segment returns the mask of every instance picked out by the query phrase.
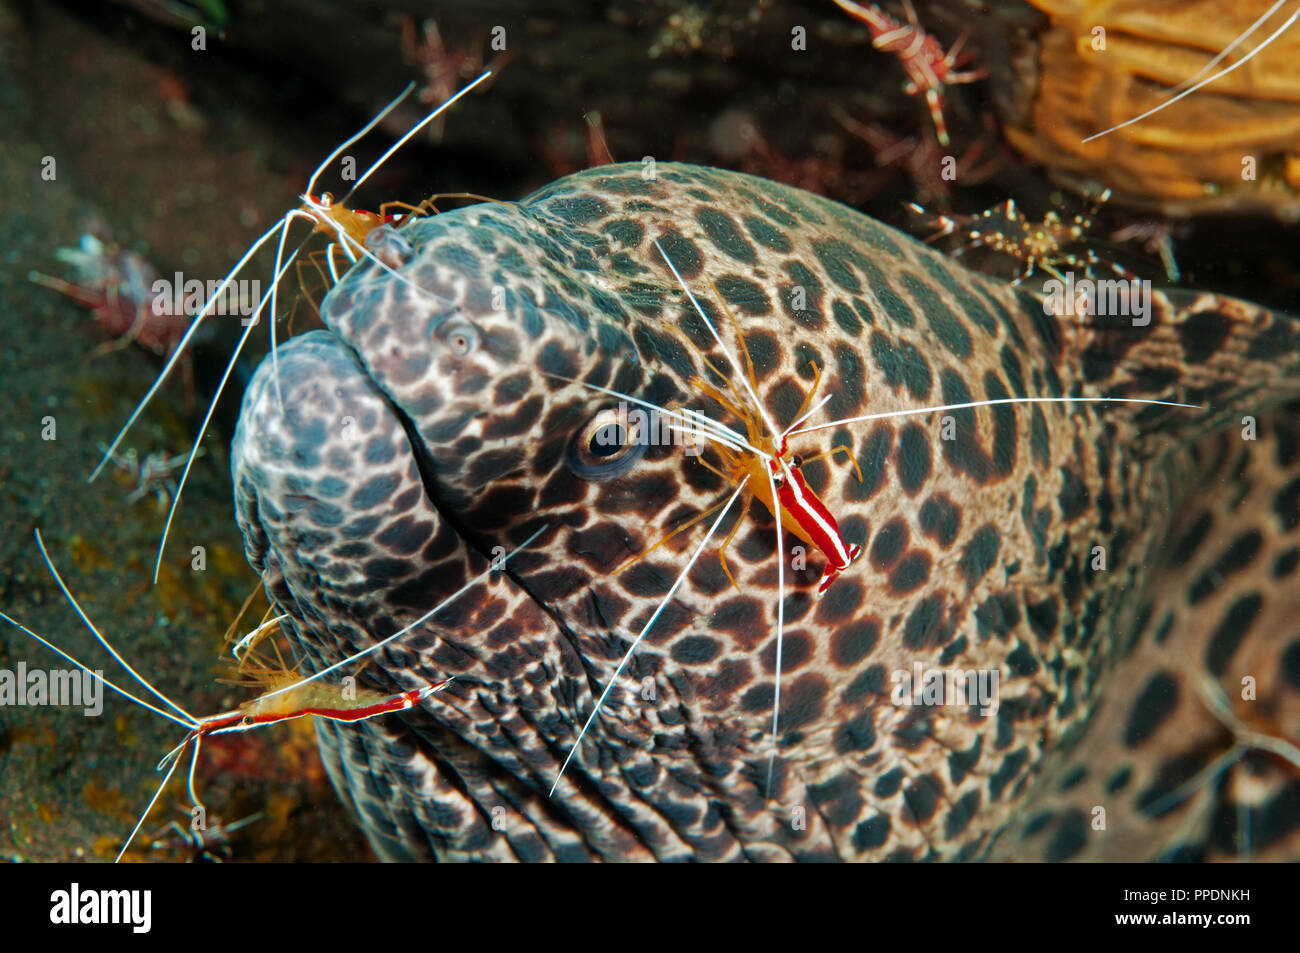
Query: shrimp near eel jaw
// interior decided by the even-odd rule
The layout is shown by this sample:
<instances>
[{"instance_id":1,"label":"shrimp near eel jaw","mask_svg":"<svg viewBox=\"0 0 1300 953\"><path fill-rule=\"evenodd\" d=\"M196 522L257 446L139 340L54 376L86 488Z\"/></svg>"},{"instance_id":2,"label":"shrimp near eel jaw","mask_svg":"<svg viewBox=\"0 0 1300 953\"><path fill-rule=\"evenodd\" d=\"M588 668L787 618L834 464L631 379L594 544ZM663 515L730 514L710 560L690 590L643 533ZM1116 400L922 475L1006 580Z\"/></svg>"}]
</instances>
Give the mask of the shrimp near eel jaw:
<instances>
[{"instance_id":1,"label":"shrimp near eel jaw","mask_svg":"<svg viewBox=\"0 0 1300 953\"><path fill-rule=\"evenodd\" d=\"M410 85L354 135L343 142L314 170L301 197L299 207L289 211L258 237L212 293L172 351L161 372L109 446L86 482L92 482L100 474L134 423L163 384L206 317L212 313L214 303L222 300L228 286L262 247L278 235L276 254L270 288L260 299L253 314L244 320L245 327L211 400L174 494L158 549L152 582L157 582L167 538L187 480L200 445L237 360L265 308L270 304L270 337L277 395L282 408L275 327L278 282L296 259L310 235L286 256L285 251L290 224L300 220L311 223L313 232L332 234L338 241L330 246L327 257L332 276L337 280L333 254L337 246L351 265L363 256L425 296L432 294L395 272L382 255L369 250L367 239L381 226L396 220L397 216L347 209L343 203L399 148L469 92L490 78L490 70L469 83L412 127L358 177L343 200L336 202L329 193L315 194L316 181L343 152L369 132L413 91L414 83ZM420 207L391 202L382 208L397 206L416 212Z\"/></svg>"},{"instance_id":2,"label":"shrimp near eel jaw","mask_svg":"<svg viewBox=\"0 0 1300 953\"><path fill-rule=\"evenodd\" d=\"M698 376L691 381L694 388L745 422L745 435L695 410L675 411L621 392L580 381L570 383L627 401L676 421L669 428L699 438L719 451L725 464L721 470L700 459L700 463L735 487L724 501L696 516L615 570L620 571L670 538L718 512L703 540L695 549L662 600L626 650L571 747L549 791L553 796L567 767L635 651L670 602L737 500L744 496L741 514L722 546L721 561L726 571L725 550L754 498L758 498L774 515L777 561L777 581L774 695L766 790L770 797L775 766L780 710L785 588L783 529L822 551L829 561L818 587L818 596L861 555L861 544L847 544L832 513L805 482L800 470L804 463L844 450L858 469L850 448L843 444L802 459L789 451L789 439L867 421L1009 404L1124 403L1203 409L1202 405L1140 398L1100 397L1008 397L881 412L805 425L832 397L811 404L822 376L814 364L814 382L790 425L780 432L758 396L752 363L741 331L723 296L710 284L734 328L746 363L744 367L724 342L703 307L662 246L656 241L657 250L746 390L752 409L742 408L743 398L733 383L727 381L734 401Z\"/></svg>"},{"instance_id":3,"label":"shrimp near eel jaw","mask_svg":"<svg viewBox=\"0 0 1300 953\"><path fill-rule=\"evenodd\" d=\"M159 761L157 770L168 770L114 861L122 858L170 781L187 747L193 744L188 776L188 794L195 807L203 807L195 788L195 774L203 737L249 731L259 727L311 715L346 724L412 708L448 686L452 677L389 696L362 688L321 682L322 677L369 656L427 622L469 590L505 566L512 557L532 543L550 527L544 525L523 542L407 626L361 650L304 678L281 666L252 673L254 682L271 686L270 690L230 711L196 717L163 693L126 661L96 627L67 586L48 553L38 528L35 533L38 548L59 588L98 642L159 705L116 685L28 627L0 611L0 617L110 689L158 715L187 729L185 737ZM271 623L265 623L234 646L236 659L246 658Z\"/></svg>"}]
</instances>

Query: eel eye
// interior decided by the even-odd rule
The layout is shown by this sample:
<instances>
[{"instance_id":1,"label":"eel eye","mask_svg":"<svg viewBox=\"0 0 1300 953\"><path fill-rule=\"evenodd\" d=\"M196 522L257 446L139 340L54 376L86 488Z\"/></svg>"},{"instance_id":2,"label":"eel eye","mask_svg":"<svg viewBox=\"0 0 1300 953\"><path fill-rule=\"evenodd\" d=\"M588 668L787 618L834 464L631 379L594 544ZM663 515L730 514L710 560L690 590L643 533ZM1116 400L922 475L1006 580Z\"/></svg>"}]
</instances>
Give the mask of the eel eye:
<instances>
[{"instance_id":1,"label":"eel eye","mask_svg":"<svg viewBox=\"0 0 1300 953\"><path fill-rule=\"evenodd\" d=\"M448 323L441 335L453 355L458 358L467 357L477 349L480 340L478 331L474 326L463 320L456 320Z\"/></svg>"},{"instance_id":2,"label":"eel eye","mask_svg":"<svg viewBox=\"0 0 1300 953\"><path fill-rule=\"evenodd\" d=\"M622 408L611 407L599 411L578 430L566 451L566 463L573 473L583 479L593 481L609 480L628 472L644 455L648 443L644 434L644 414Z\"/></svg>"}]
</instances>

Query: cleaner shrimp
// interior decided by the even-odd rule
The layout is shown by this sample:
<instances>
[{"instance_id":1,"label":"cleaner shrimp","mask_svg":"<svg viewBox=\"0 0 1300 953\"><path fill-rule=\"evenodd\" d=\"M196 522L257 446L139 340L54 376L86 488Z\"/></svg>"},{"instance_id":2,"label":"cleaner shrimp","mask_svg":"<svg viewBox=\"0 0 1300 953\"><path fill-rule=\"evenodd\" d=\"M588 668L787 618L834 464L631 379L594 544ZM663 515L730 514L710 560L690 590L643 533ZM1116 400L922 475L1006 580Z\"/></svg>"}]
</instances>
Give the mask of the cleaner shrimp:
<instances>
[{"instance_id":1,"label":"cleaner shrimp","mask_svg":"<svg viewBox=\"0 0 1300 953\"><path fill-rule=\"evenodd\" d=\"M100 644L148 694L142 697L110 681L38 633L1 611L0 617L110 689L150 711L187 729L185 736L158 762L157 770L167 772L115 858L119 862L166 789L187 748L192 746L186 791L194 807L207 812L196 790L195 779L202 742L205 737L241 732L310 715L348 724L411 708L447 687L452 677L391 695L349 685L337 685L321 681L322 677L362 660L423 624L500 568L548 529L545 524L518 546L406 627L308 676L300 676L283 664L271 665L253 655L255 648L285 616L267 621L235 645L234 653L245 681L269 689L232 710L205 716L195 716L156 687L125 660L91 620L64 581L47 550L38 528L34 535L42 557L61 592Z\"/></svg>"},{"instance_id":2,"label":"cleaner shrimp","mask_svg":"<svg viewBox=\"0 0 1300 953\"><path fill-rule=\"evenodd\" d=\"M171 526L198 449L238 358L268 304L270 308L270 344L278 400L282 408L275 331L279 282L311 236L321 231L336 238L325 257L336 282L339 275L334 265L334 250L339 249L350 266L363 256L424 295L431 294L395 272L385 260L367 247L367 240L378 227L401 219L387 209L398 206L412 212L421 207L389 202L377 213L348 209L345 203L401 146L492 75L489 70L468 84L415 125L383 153L353 184L345 199L337 201L328 193L315 194L317 180L347 149L367 134L407 97L415 86L411 84L354 135L338 146L313 172L300 199L301 205L285 213L251 245L209 297L171 353L157 379L128 418L87 480L94 482L133 425L166 380L188 344L232 282L259 250L274 238L278 239L270 288L261 297L253 314L244 321L245 326L213 395L174 494L159 545L153 576L156 585ZM313 230L286 256L285 252L290 225L300 220L308 222Z\"/></svg>"},{"instance_id":3,"label":"cleaner shrimp","mask_svg":"<svg viewBox=\"0 0 1300 953\"><path fill-rule=\"evenodd\" d=\"M669 429L701 438L723 454L723 469L700 462L735 487L725 500L687 522L632 560L638 560L670 538L718 511L718 515L644 626L635 636L600 695L561 766L549 793L553 795L566 769L632 656L676 593L738 499L745 500L739 524L755 496L774 514L777 561L777 580L774 695L770 730L766 794L769 798L774 774L780 712L785 603L785 531L818 547L829 560L818 589L819 596L861 553L860 544L845 544L833 515L808 487L799 471L803 464L834 453L849 448L838 446L804 458L789 452L790 439L863 422L1008 404L1123 403L1204 409L1203 405L1139 398L1099 397L1009 397L886 411L805 425L834 395L812 404L821 376L815 369L815 381L791 424L779 431L759 397L743 336L736 327L741 351L745 353L746 368L726 345L702 305L659 242L654 243L678 284L742 383L752 409L744 409L698 377L694 386L746 423L746 435L689 408L676 411L620 392L581 381L570 381L582 387L622 399L676 421ZM727 386L736 399L741 395L730 381ZM723 299L723 311L735 322Z\"/></svg>"}]
</instances>

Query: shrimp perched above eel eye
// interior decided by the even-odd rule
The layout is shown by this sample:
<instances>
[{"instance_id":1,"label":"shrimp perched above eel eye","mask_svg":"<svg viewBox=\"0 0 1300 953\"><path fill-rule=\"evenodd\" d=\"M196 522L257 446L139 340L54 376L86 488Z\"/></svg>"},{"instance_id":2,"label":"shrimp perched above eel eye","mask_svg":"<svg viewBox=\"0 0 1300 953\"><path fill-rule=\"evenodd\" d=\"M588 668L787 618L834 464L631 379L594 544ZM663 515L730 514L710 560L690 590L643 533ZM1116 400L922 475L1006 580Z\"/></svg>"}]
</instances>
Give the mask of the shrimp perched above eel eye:
<instances>
[{"instance_id":1,"label":"shrimp perched above eel eye","mask_svg":"<svg viewBox=\"0 0 1300 953\"><path fill-rule=\"evenodd\" d=\"M821 382L820 368L811 362L814 379L789 428L778 434L757 401L758 382L739 324L716 285L709 284L734 330L739 351L744 357L744 377L747 393L738 388L730 375L722 374L694 344L679 331L676 335L727 383L727 393L697 375L688 382L697 394L710 399L743 424L747 440L742 445L710 438L708 433L692 428L679 428L705 438L720 459L720 466L698 457L699 463L734 487L743 485L739 517L718 551L722 567L735 588L739 589L724 556L755 498L780 519L784 528L798 539L820 551L828 561L817 590L820 595L861 554L861 545L844 541L835 517L803 478L803 465L841 452L847 456L861 482L861 471L848 445L841 445L810 455L794 455L789 446L789 433L822 405L811 407ZM721 509L722 503L696 516L620 566L616 572L626 569L671 538Z\"/></svg>"},{"instance_id":2,"label":"shrimp perched above eel eye","mask_svg":"<svg viewBox=\"0 0 1300 953\"><path fill-rule=\"evenodd\" d=\"M818 589L820 594L862 553L860 544L847 544L833 515L802 478L801 468L810 461L842 451L849 455L861 480L860 469L847 446L837 446L803 459L790 452L789 441L796 437L867 421L1013 403L1036 404L1110 402L1162 405L1202 409L1199 405L1135 398L1083 397L1020 397L982 400L865 414L822 423L806 424L832 397L812 403L820 382L820 371L814 364L814 382L790 425L779 432L760 399L752 362L735 318L716 287L711 286L736 331L745 365L729 350L697 298L659 242L655 246L693 308L728 359L735 376L723 375L729 394L697 376L690 378L691 389L717 403L744 424L744 434L689 408L676 411L603 387L575 380L574 384L634 403L675 421L671 429L703 439L721 458L722 466L699 461L734 488L726 500L699 514L615 571L643 557L668 539L718 512L716 519L646 623L631 642L570 749L550 790L553 795L569 764L630 659L676 593L737 500L743 498L742 516L755 496L780 518L775 520L777 554L784 554L784 530L822 551L829 561ZM772 788L781 698L781 677L785 611L785 558L777 559L774 685L767 790ZM734 526L724 543L722 562L726 571L725 549L737 530ZM738 376L745 391L743 396L732 382Z\"/></svg>"},{"instance_id":3,"label":"shrimp perched above eel eye","mask_svg":"<svg viewBox=\"0 0 1300 953\"><path fill-rule=\"evenodd\" d=\"M88 480L93 481L107 464L125 436L185 352L185 348L235 278L262 247L276 237L277 247L270 289L262 295L253 314L244 320L244 330L221 377L178 484L160 541L153 579L155 585L175 512L201 442L237 360L268 304L271 312L270 329L272 363L276 369L276 391L281 405L275 320L280 279L294 263L306 240L285 255L289 229L296 220L311 223L313 235L320 230L337 238L325 252L332 278L338 278L334 255L341 252L350 265L363 256L420 294L430 293L397 273L393 264L411 251L395 232L387 232L391 240L387 252L377 254L368 247L380 226L399 220L389 209L402 208L412 215L426 207L390 203L378 213L347 209L344 200L336 201L328 194L315 194L317 179L352 145L368 133L412 91L413 83L355 134L337 147L315 170L300 197L300 206L287 212L253 243L210 296L175 346L161 373L109 446ZM394 152L468 92L488 80L492 73L484 72L410 129L353 182L350 193L360 187Z\"/></svg>"}]
</instances>

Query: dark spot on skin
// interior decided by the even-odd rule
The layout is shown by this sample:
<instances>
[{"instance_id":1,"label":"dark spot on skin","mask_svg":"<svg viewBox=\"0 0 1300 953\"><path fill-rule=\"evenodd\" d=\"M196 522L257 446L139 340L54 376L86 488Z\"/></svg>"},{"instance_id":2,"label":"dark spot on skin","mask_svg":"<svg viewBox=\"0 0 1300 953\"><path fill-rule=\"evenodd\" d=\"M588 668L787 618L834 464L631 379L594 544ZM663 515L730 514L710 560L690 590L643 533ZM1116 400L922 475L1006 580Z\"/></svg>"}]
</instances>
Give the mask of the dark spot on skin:
<instances>
[{"instance_id":1,"label":"dark spot on skin","mask_svg":"<svg viewBox=\"0 0 1300 953\"><path fill-rule=\"evenodd\" d=\"M873 331L870 340L870 345L875 363L878 369L884 377L887 384L893 389L897 389L902 382L902 373L897 356L890 338L880 331Z\"/></svg>"},{"instance_id":2,"label":"dark spot on skin","mask_svg":"<svg viewBox=\"0 0 1300 953\"><path fill-rule=\"evenodd\" d=\"M1281 661L1281 673L1283 681L1294 691L1300 691L1300 638L1295 638L1287 645L1282 654Z\"/></svg>"},{"instance_id":3,"label":"dark spot on skin","mask_svg":"<svg viewBox=\"0 0 1300 953\"><path fill-rule=\"evenodd\" d=\"M863 477L862 482L852 481L845 486L845 498L850 501L857 502L869 499L880 489L884 482L885 465L893 442L893 430L887 425L882 425L873 430L866 441L858 461Z\"/></svg>"},{"instance_id":4,"label":"dark spot on skin","mask_svg":"<svg viewBox=\"0 0 1300 953\"><path fill-rule=\"evenodd\" d=\"M869 558L875 568L882 571L889 567L901 554L909 541L909 533L905 522L900 518L896 518L881 528L872 542Z\"/></svg>"},{"instance_id":5,"label":"dark spot on skin","mask_svg":"<svg viewBox=\"0 0 1300 953\"><path fill-rule=\"evenodd\" d=\"M690 280L698 277L703 270L704 258L698 247L693 242L674 231L667 231L657 238L659 245L684 279Z\"/></svg>"},{"instance_id":6,"label":"dark spot on skin","mask_svg":"<svg viewBox=\"0 0 1300 953\"><path fill-rule=\"evenodd\" d=\"M1275 560L1272 571L1274 578L1280 579L1292 574L1300 562L1300 548L1294 547L1280 554Z\"/></svg>"},{"instance_id":7,"label":"dark spot on skin","mask_svg":"<svg viewBox=\"0 0 1300 953\"><path fill-rule=\"evenodd\" d=\"M537 369L543 373L569 379L577 378L580 369L577 360L577 356L562 346L558 342L552 341L541 348L535 358Z\"/></svg>"},{"instance_id":8,"label":"dark spot on skin","mask_svg":"<svg viewBox=\"0 0 1300 953\"><path fill-rule=\"evenodd\" d=\"M1076 808L1064 812L1058 821L1056 832L1045 850L1044 859L1049 862L1061 862L1071 859L1081 852L1086 845L1089 828L1087 814Z\"/></svg>"},{"instance_id":9,"label":"dark spot on skin","mask_svg":"<svg viewBox=\"0 0 1300 953\"><path fill-rule=\"evenodd\" d=\"M676 640L672 645L670 653L673 660L679 664L688 665L706 664L717 658L722 653L722 644L716 639L705 636L689 636Z\"/></svg>"},{"instance_id":10,"label":"dark spot on skin","mask_svg":"<svg viewBox=\"0 0 1300 953\"><path fill-rule=\"evenodd\" d=\"M546 203L546 210L564 219L567 224L583 225L609 215L611 210L604 201L593 196L582 196L567 198L558 198Z\"/></svg>"},{"instance_id":11,"label":"dark spot on skin","mask_svg":"<svg viewBox=\"0 0 1300 953\"><path fill-rule=\"evenodd\" d=\"M1215 311L1190 313L1185 322L1177 326L1177 334L1183 349L1185 359L1188 364L1201 364L1219 352L1231 332L1234 322L1229 316Z\"/></svg>"},{"instance_id":12,"label":"dark spot on skin","mask_svg":"<svg viewBox=\"0 0 1300 953\"><path fill-rule=\"evenodd\" d=\"M627 248L638 248L643 240L645 230L643 224L631 219L620 219L606 223L602 230L615 241Z\"/></svg>"},{"instance_id":13,"label":"dark spot on skin","mask_svg":"<svg viewBox=\"0 0 1300 953\"><path fill-rule=\"evenodd\" d=\"M513 413L506 415L494 415L488 425L483 428L484 437L488 440L519 436L531 429L539 418L544 402L542 395L535 395L522 403Z\"/></svg>"},{"instance_id":14,"label":"dark spot on skin","mask_svg":"<svg viewBox=\"0 0 1300 953\"><path fill-rule=\"evenodd\" d=\"M746 597L735 597L724 602L709 616L710 628L717 631L731 634L740 644L752 649L764 637L766 617L761 603L757 599Z\"/></svg>"},{"instance_id":15,"label":"dark spot on skin","mask_svg":"<svg viewBox=\"0 0 1300 953\"><path fill-rule=\"evenodd\" d=\"M1262 534L1255 530L1250 530L1237 537L1209 569L1196 580L1189 592L1189 602L1194 604L1216 591L1230 575L1248 566L1259 552L1263 544Z\"/></svg>"},{"instance_id":16,"label":"dark spot on skin","mask_svg":"<svg viewBox=\"0 0 1300 953\"><path fill-rule=\"evenodd\" d=\"M1026 617L1031 629L1037 637L1044 641L1050 640L1055 634L1059 620L1059 607L1055 596L1049 596L1038 602L1026 604Z\"/></svg>"},{"instance_id":17,"label":"dark spot on skin","mask_svg":"<svg viewBox=\"0 0 1300 953\"><path fill-rule=\"evenodd\" d=\"M865 712L839 725L834 731L832 741L836 753L842 755L870 750L874 745L877 737L870 712Z\"/></svg>"},{"instance_id":18,"label":"dark spot on skin","mask_svg":"<svg viewBox=\"0 0 1300 953\"><path fill-rule=\"evenodd\" d=\"M820 624L833 629L855 617L862 603L864 593L861 582L851 577L842 577L816 602L815 620Z\"/></svg>"},{"instance_id":19,"label":"dark spot on skin","mask_svg":"<svg viewBox=\"0 0 1300 953\"><path fill-rule=\"evenodd\" d=\"M367 463L377 466L390 462L399 452L399 445L392 440L376 436L367 442L365 450L365 459Z\"/></svg>"},{"instance_id":20,"label":"dark spot on skin","mask_svg":"<svg viewBox=\"0 0 1300 953\"><path fill-rule=\"evenodd\" d=\"M1237 599L1229 608L1207 644L1205 655L1206 667L1212 675L1218 676L1223 674L1241 642L1251 628L1262 605L1262 598L1256 593L1250 593Z\"/></svg>"},{"instance_id":21,"label":"dark spot on skin","mask_svg":"<svg viewBox=\"0 0 1300 953\"><path fill-rule=\"evenodd\" d=\"M1300 524L1300 478L1296 478L1283 487L1275 497L1274 508L1285 530L1291 530Z\"/></svg>"},{"instance_id":22,"label":"dark spot on skin","mask_svg":"<svg viewBox=\"0 0 1300 953\"><path fill-rule=\"evenodd\" d=\"M946 643L951 635L951 627L944 624L944 608L945 600L943 594L935 593L926 596L908 616L903 629L903 644L907 649L916 651Z\"/></svg>"},{"instance_id":23,"label":"dark spot on skin","mask_svg":"<svg viewBox=\"0 0 1300 953\"><path fill-rule=\"evenodd\" d=\"M899 435L897 454L900 485L909 496L914 495L923 487L931 472L931 458L929 440L923 428L919 424L911 423L903 427Z\"/></svg>"},{"instance_id":24,"label":"dark spot on skin","mask_svg":"<svg viewBox=\"0 0 1300 953\"><path fill-rule=\"evenodd\" d=\"M761 245L771 250L784 253L791 251L791 245L784 232L773 227L762 219L751 215L745 215L743 220L752 238Z\"/></svg>"},{"instance_id":25,"label":"dark spot on skin","mask_svg":"<svg viewBox=\"0 0 1300 953\"><path fill-rule=\"evenodd\" d=\"M375 537L378 544L394 555L411 555L422 549L431 537L433 526L431 522L417 522L407 515L395 521Z\"/></svg>"},{"instance_id":26,"label":"dark spot on skin","mask_svg":"<svg viewBox=\"0 0 1300 953\"><path fill-rule=\"evenodd\" d=\"M350 507L355 510L364 510L369 509L382 503L397 490L400 483L397 477L391 474L382 474L367 481L354 491L349 501Z\"/></svg>"},{"instance_id":27,"label":"dark spot on skin","mask_svg":"<svg viewBox=\"0 0 1300 953\"><path fill-rule=\"evenodd\" d=\"M881 331L874 331L871 336L870 345L874 362L891 388L896 389L904 383L914 398L922 399L928 396L933 385L932 373L926 359L914 345L905 341L896 344Z\"/></svg>"},{"instance_id":28,"label":"dark spot on skin","mask_svg":"<svg viewBox=\"0 0 1300 953\"><path fill-rule=\"evenodd\" d=\"M745 238L741 230L730 216L716 209L707 207L698 207L694 216L704 229L707 236L720 251L734 259L750 265L756 264L757 258L754 248Z\"/></svg>"},{"instance_id":29,"label":"dark spot on skin","mask_svg":"<svg viewBox=\"0 0 1300 953\"><path fill-rule=\"evenodd\" d=\"M1282 469L1289 469L1300 456L1300 443L1297 439L1297 433L1280 425L1275 432L1275 457L1278 467Z\"/></svg>"},{"instance_id":30,"label":"dark spot on skin","mask_svg":"<svg viewBox=\"0 0 1300 953\"><path fill-rule=\"evenodd\" d=\"M861 285L853 271L844 261L845 253L851 251L844 243L836 241L813 241L812 246L826 274L837 285L844 290L855 294L861 291Z\"/></svg>"},{"instance_id":31,"label":"dark spot on skin","mask_svg":"<svg viewBox=\"0 0 1300 953\"><path fill-rule=\"evenodd\" d=\"M1004 756L1001 766L989 776L989 791L991 800L999 800L1006 786L1019 775L1028 760L1028 752L1023 748Z\"/></svg>"},{"instance_id":32,"label":"dark spot on skin","mask_svg":"<svg viewBox=\"0 0 1300 953\"><path fill-rule=\"evenodd\" d=\"M1017 434L1015 408L1007 403L992 406L990 411L994 422L994 430L992 458L994 472L1003 477L1011 475L1014 470L1016 458ZM994 372L988 371L983 378L987 398L993 400L1008 400L1011 395Z\"/></svg>"},{"instance_id":33,"label":"dark spot on skin","mask_svg":"<svg viewBox=\"0 0 1300 953\"><path fill-rule=\"evenodd\" d=\"M1192 557L1212 526L1213 519L1210 513L1202 512L1173 546L1170 562L1171 566L1179 566L1184 564Z\"/></svg>"},{"instance_id":34,"label":"dark spot on skin","mask_svg":"<svg viewBox=\"0 0 1300 953\"><path fill-rule=\"evenodd\" d=\"M1041 468L1046 468L1050 462L1050 444L1046 420L1040 406L1033 406L1031 410L1031 450L1035 463Z\"/></svg>"},{"instance_id":35,"label":"dark spot on skin","mask_svg":"<svg viewBox=\"0 0 1300 953\"><path fill-rule=\"evenodd\" d=\"M1051 811L1043 811L1036 815L1027 822L1021 833L1021 840L1028 840L1034 837L1044 829L1054 816Z\"/></svg>"},{"instance_id":36,"label":"dark spot on skin","mask_svg":"<svg viewBox=\"0 0 1300 953\"><path fill-rule=\"evenodd\" d=\"M1203 753L1192 753L1173 757L1160 764L1156 778L1134 799L1138 809L1148 817L1158 817L1183 804L1185 799L1169 797L1196 776L1205 767L1206 759Z\"/></svg>"},{"instance_id":37,"label":"dark spot on skin","mask_svg":"<svg viewBox=\"0 0 1300 953\"><path fill-rule=\"evenodd\" d=\"M746 315L765 315L771 312L771 304L762 287L756 283L734 275L725 275L717 278L715 284L722 296L737 310Z\"/></svg>"},{"instance_id":38,"label":"dark spot on skin","mask_svg":"<svg viewBox=\"0 0 1300 953\"><path fill-rule=\"evenodd\" d=\"M967 827L978 811L980 800L980 793L975 789L964 794L950 809L945 822L945 837L950 840L961 834Z\"/></svg>"},{"instance_id":39,"label":"dark spot on skin","mask_svg":"<svg viewBox=\"0 0 1300 953\"><path fill-rule=\"evenodd\" d=\"M942 547L946 548L951 546L959 534L961 520L960 511L946 494L937 494L927 499L921 508L919 521L923 534L939 542Z\"/></svg>"},{"instance_id":40,"label":"dark spot on skin","mask_svg":"<svg viewBox=\"0 0 1300 953\"><path fill-rule=\"evenodd\" d=\"M422 252L435 261L457 271L462 271L472 275L479 275L481 271L479 257L467 248L453 244L442 244L431 252Z\"/></svg>"},{"instance_id":41,"label":"dark spot on skin","mask_svg":"<svg viewBox=\"0 0 1300 953\"><path fill-rule=\"evenodd\" d=\"M948 756L949 774L952 786L959 785L970 772L974 771L979 762L983 746L983 738L978 735L968 749L951 751Z\"/></svg>"},{"instance_id":42,"label":"dark spot on skin","mask_svg":"<svg viewBox=\"0 0 1300 953\"><path fill-rule=\"evenodd\" d=\"M795 732L817 721L824 714L826 697L829 687L824 677L818 674L804 674L783 690L780 720L780 726L783 733Z\"/></svg>"},{"instance_id":43,"label":"dark spot on skin","mask_svg":"<svg viewBox=\"0 0 1300 953\"><path fill-rule=\"evenodd\" d=\"M915 316L909 304L897 294L884 273L867 257L861 256L855 260L855 264L866 276L866 290L875 297L880 306L879 310L889 324L895 323L911 329L915 324Z\"/></svg>"},{"instance_id":44,"label":"dark spot on skin","mask_svg":"<svg viewBox=\"0 0 1300 953\"><path fill-rule=\"evenodd\" d=\"M923 824L932 818L938 806L943 787L932 775L922 775L904 787L903 798L912 820L918 824Z\"/></svg>"},{"instance_id":45,"label":"dark spot on skin","mask_svg":"<svg viewBox=\"0 0 1300 953\"><path fill-rule=\"evenodd\" d=\"M1063 467L1059 469L1061 474L1061 490L1058 501L1062 511L1063 518L1068 522L1073 522L1079 519L1087 509L1089 504L1089 492L1086 483L1071 468Z\"/></svg>"},{"instance_id":46,"label":"dark spot on skin","mask_svg":"<svg viewBox=\"0 0 1300 953\"><path fill-rule=\"evenodd\" d=\"M883 799L891 797L900 789L905 776L901 768L894 768L878 776L874 789L875 796Z\"/></svg>"},{"instance_id":47,"label":"dark spot on skin","mask_svg":"<svg viewBox=\"0 0 1300 953\"><path fill-rule=\"evenodd\" d=\"M934 287L906 272L902 277L905 290L920 304L930 326L941 343L958 358L964 360L969 358L973 352L972 340L967 329L960 319L950 311Z\"/></svg>"},{"instance_id":48,"label":"dark spot on skin","mask_svg":"<svg viewBox=\"0 0 1300 953\"><path fill-rule=\"evenodd\" d=\"M1039 662L1030 648L1021 642L1007 657L1006 661L1013 675L1023 677L1032 675L1038 672L1040 668Z\"/></svg>"},{"instance_id":49,"label":"dark spot on skin","mask_svg":"<svg viewBox=\"0 0 1300 953\"><path fill-rule=\"evenodd\" d=\"M782 637L782 674L793 673L809 661L814 651L813 640L805 633L786 631ZM776 671L776 640L774 637L764 649L763 661L764 669L773 675Z\"/></svg>"},{"instance_id":50,"label":"dark spot on skin","mask_svg":"<svg viewBox=\"0 0 1300 953\"><path fill-rule=\"evenodd\" d=\"M975 534L965 548L959 564L968 584L973 587L987 572L995 564L1000 547L1001 538L997 529L990 524L980 528Z\"/></svg>"},{"instance_id":51,"label":"dark spot on skin","mask_svg":"<svg viewBox=\"0 0 1300 953\"><path fill-rule=\"evenodd\" d=\"M835 321L845 333L855 336L861 334L862 326L859 318L849 306L840 300L832 302L832 315Z\"/></svg>"},{"instance_id":52,"label":"dark spot on skin","mask_svg":"<svg viewBox=\"0 0 1300 953\"><path fill-rule=\"evenodd\" d=\"M824 316L821 310L824 291L816 275L798 260L787 262L785 269L794 286L782 288L781 299L792 318L804 326L814 330L820 329L824 323ZM795 309L795 295L798 288L803 290L803 308Z\"/></svg>"},{"instance_id":53,"label":"dark spot on skin","mask_svg":"<svg viewBox=\"0 0 1300 953\"><path fill-rule=\"evenodd\" d=\"M882 814L878 814L870 818L860 822L854 830L852 841L854 848L859 852L863 852L883 846L888 840L891 824L890 816Z\"/></svg>"},{"instance_id":54,"label":"dark spot on skin","mask_svg":"<svg viewBox=\"0 0 1300 953\"><path fill-rule=\"evenodd\" d=\"M1113 795L1119 793L1125 789L1130 782L1132 777L1132 770L1131 766L1125 766L1117 771L1107 780L1105 788L1106 793Z\"/></svg>"},{"instance_id":55,"label":"dark spot on skin","mask_svg":"<svg viewBox=\"0 0 1300 953\"><path fill-rule=\"evenodd\" d=\"M830 647L831 660L839 668L852 669L874 649L879 640L880 630L879 623L872 618L853 622L841 628L832 635Z\"/></svg>"},{"instance_id":56,"label":"dark spot on skin","mask_svg":"<svg viewBox=\"0 0 1300 953\"><path fill-rule=\"evenodd\" d=\"M989 598L976 609L976 619L982 639L992 636L1005 641L1010 632L1018 625L1021 619L1021 613L1016 596L1010 593L997 593Z\"/></svg>"},{"instance_id":57,"label":"dark spot on skin","mask_svg":"<svg viewBox=\"0 0 1300 953\"><path fill-rule=\"evenodd\" d=\"M799 227L801 223L793 214L776 204L758 196L753 196L752 199L756 207L771 219L781 225L791 228Z\"/></svg>"},{"instance_id":58,"label":"dark spot on skin","mask_svg":"<svg viewBox=\"0 0 1300 953\"><path fill-rule=\"evenodd\" d=\"M1134 748L1145 742L1177 707L1179 691L1178 683L1171 675L1162 671L1155 674L1148 680L1135 701L1125 724L1123 742L1126 747Z\"/></svg>"}]
</instances>

